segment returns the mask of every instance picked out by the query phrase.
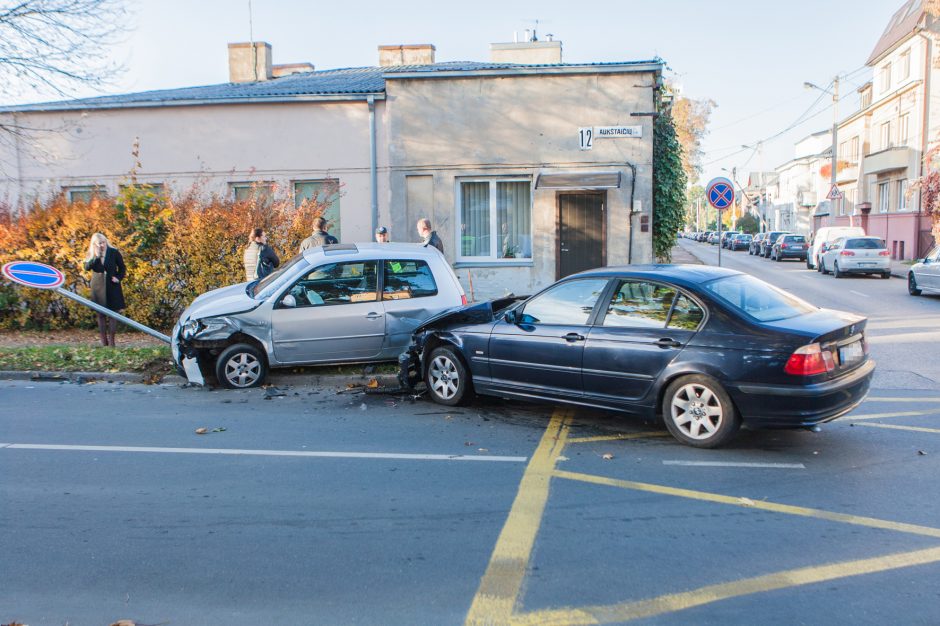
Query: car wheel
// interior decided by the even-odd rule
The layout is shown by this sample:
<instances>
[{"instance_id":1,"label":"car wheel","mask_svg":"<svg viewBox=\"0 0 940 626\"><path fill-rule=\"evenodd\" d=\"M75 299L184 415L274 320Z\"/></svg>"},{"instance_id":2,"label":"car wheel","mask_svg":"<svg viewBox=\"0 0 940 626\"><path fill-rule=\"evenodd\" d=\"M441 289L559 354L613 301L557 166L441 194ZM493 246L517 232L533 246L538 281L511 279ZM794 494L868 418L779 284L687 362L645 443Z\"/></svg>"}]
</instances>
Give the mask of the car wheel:
<instances>
[{"instance_id":1,"label":"car wheel","mask_svg":"<svg viewBox=\"0 0 940 626\"><path fill-rule=\"evenodd\" d=\"M449 406L459 405L464 399L470 386L470 375L460 358L450 348L441 346L433 350L429 358L425 379L428 389L433 400L438 403Z\"/></svg>"},{"instance_id":2,"label":"car wheel","mask_svg":"<svg viewBox=\"0 0 940 626\"><path fill-rule=\"evenodd\" d=\"M891 273L889 272L885 272L880 276L884 279L890 279L891 277Z\"/></svg>"},{"instance_id":3,"label":"car wheel","mask_svg":"<svg viewBox=\"0 0 940 626\"><path fill-rule=\"evenodd\" d=\"M806 268L810 270L813 269L814 269L808 257L807 257L804 259L806 264Z\"/></svg>"},{"instance_id":4,"label":"car wheel","mask_svg":"<svg viewBox=\"0 0 940 626\"><path fill-rule=\"evenodd\" d=\"M829 272L826 268L824 264L824 260L820 258L819 263L819 270L822 274L826 275L830 273Z\"/></svg>"},{"instance_id":5,"label":"car wheel","mask_svg":"<svg viewBox=\"0 0 940 626\"><path fill-rule=\"evenodd\" d=\"M663 415L667 428L674 438L687 445L702 448L713 448L721 446L732 438L740 426L740 417L726 392L713 378L700 375L691 375L678 378L667 387L663 402Z\"/></svg>"},{"instance_id":6,"label":"car wheel","mask_svg":"<svg viewBox=\"0 0 940 626\"><path fill-rule=\"evenodd\" d=\"M783 259L782 258L779 253L775 256L775 260L778 262L782 262Z\"/></svg>"},{"instance_id":7,"label":"car wheel","mask_svg":"<svg viewBox=\"0 0 940 626\"><path fill-rule=\"evenodd\" d=\"M222 386L234 389L241 389L255 387L261 384L266 377L267 371L266 359L259 349L252 345L245 343L236 343L227 348L216 358L215 371L216 377Z\"/></svg>"},{"instance_id":8,"label":"car wheel","mask_svg":"<svg viewBox=\"0 0 940 626\"><path fill-rule=\"evenodd\" d=\"M843 278L844 274L840 271L838 264L838 262L834 262L833 272L833 276L837 279Z\"/></svg>"},{"instance_id":9,"label":"car wheel","mask_svg":"<svg viewBox=\"0 0 940 626\"><path fill-rule=\"evenodd\" d=\"M913 296L918 296L922 294L921 289L918 288L917 284L916 279L912 271L908 276L908 288L909 294Z\"/></svg>"}]
</instances>

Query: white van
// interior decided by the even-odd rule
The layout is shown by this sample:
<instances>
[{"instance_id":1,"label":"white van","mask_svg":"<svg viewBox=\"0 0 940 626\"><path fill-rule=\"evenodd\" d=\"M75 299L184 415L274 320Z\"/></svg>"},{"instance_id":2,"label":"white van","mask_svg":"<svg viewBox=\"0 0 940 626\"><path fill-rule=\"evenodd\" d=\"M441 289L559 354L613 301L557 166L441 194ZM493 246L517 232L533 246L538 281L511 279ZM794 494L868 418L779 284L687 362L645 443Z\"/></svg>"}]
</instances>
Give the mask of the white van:
<instances>
[{"instance_id":1,"label":"white van","mask_svg":"<svg viewBox=\"0 0 940 626\"><path fill-rule=\"evenodd\" d=\"M828 244L841 237L863 237L866 235L862 227L824 227L820 228L814 233L806 259L806 263L807 269L818 269L818 260L822 253L821 250L824 244Z\"/></svg>"}]
</instances>

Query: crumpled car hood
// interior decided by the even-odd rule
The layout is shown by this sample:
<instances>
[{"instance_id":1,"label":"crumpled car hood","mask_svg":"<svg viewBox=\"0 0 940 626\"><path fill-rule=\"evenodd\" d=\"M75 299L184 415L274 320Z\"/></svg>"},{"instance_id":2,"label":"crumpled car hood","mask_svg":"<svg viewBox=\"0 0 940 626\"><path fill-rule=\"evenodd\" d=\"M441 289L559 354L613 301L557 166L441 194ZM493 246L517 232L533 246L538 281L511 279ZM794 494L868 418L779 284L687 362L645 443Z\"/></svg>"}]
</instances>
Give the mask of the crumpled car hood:
<instances>
[{"instance_id":1,"label":"crumpled car hood","mask_svg":"<svg viewBox=\"0 0 940 626\"><path fill-rule=\"evenodd\" d=\"M201 319L223 315L230 315L252 310L258 307L262 302L253 299L246 294L246 282L206 292L196 298L181 316L181 320L194 319Z\"/></svg>"},{"instance_id":2,"label":"crumpled car hood","mask_svg":"<svg viewBox=\"0 0 940 626\"><path fill-rule=\"evenodd\" d=\"M486 323L495 319L498 314L513 306L517 303L528 298L528 296L511 296L449 309L426 320L413 331L417 333L429 330L440 329L455 325Z\"/></svg>"}]
</instances>

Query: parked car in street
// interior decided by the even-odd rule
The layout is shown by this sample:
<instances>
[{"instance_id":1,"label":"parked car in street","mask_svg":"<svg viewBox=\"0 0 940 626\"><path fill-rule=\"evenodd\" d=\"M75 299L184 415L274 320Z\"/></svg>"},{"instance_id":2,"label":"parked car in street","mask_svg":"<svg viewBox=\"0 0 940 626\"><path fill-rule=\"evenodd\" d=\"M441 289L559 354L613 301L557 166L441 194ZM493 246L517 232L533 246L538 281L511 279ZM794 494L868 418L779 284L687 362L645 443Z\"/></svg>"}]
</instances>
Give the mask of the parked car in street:
<instances>
[{"instance_id":1,"label":"parked car in street","mask_svg":"<svg viewBox=\"0 0 940 626\"><path fill-rule=\"evenodd\" d=\"M730 249L730 242L733 237L739 233L736 231L723 231L721 237L720 244L722 248L726 248Z\"/></svg>"},{"instance_id":2,"label":"parked car in street","mask_svg":"<svg viewBox=\"0 0 940 626\"><path fill-rule=\"evenodd\" d=\"M819 271L825 274L831 273L837 278L841 278L847 274L877 274L886 279L890 278L890 253L887 249L884 240L878 237L870 236L861 237L841 237L831 242L826 251L819 259Z\"/></svg>"},{"instance_id":3,"label":"parked car in street","mask_svg":"<svg viewBox=\"0 0 940 626\"><path fill-rule=\"evenodd\" d=\"M719 238L718 233L719 232L715 231L710 233L707 239L707 242L712 245L715 245L719 243Z\"/></svg>"},{"instance_id":4,"label":"parked car in street","mask_svg":"<svg viewBox=\"0 0 940 626\"><path fill-rule=\"evenodd\" d=\"M759 254L761 244L764 239L767 236L768 232L764 232L755 234L752 239L748 249L749 255L754 255Z\"/></svg>"},{"instance_id":5,"label":"parked car in street","mask_svg":"<svg viewBox=\"0 0 940 626\"><path fill-rule=\"evenodd\" d=\"M749 248L752 238L752 234L745 234L741 233L734 236L731 240L729 246L732 251L745 250Z\"/></svg>"},{"instance_id":6,"label":"parked car in street","mask_svg":"<svg viewBox=\"0 0 940 626\"><path fill-rule=\"evenodd\" d=\"M183 313L171 334L171 351L178 367L185 368L184 359L194 359L203 371L214 374L220 385L231 388L248 388L262 384L270 368L314 364L394 361L408 343L416 325L438 313L467 303L464 291L450 266L436 248L415 244L364 243L327 245L306 250L263 279L214 290L197 297Z\"/></svg>"},{"instance_id":7,"label":"parked car in street","mask_svg":"<svg viewBox=\"0 0 940 626\"><path fill-rule=\"evenodd\" d=\"M940 246L937 246L927 254L924 258L919 260L912 265L908 273L908 290L910 295L918 296L923 293L930 294L940 294Z\"/></svg>"},{"instance_id":8,"label":"parked car in street","mask_svg":"<svg viewBox=\"0 0 940 626\"><path fill-rule=\"evenodd\" d=\"M662 265L600 268L569 276L527 299L487 302L438 315L418 327L407 351L399 358L403 385L425 384L432 400L450 407L466 401L475 393L505 398L547 401L606 408L652 419L661 415L669 431L680 443L709 449L728 442L742 423L750 427L805 428L834 419L852 410L865 398L875 366L869 356L865 336L866 318L854 314L821 309L752 276L724 268L694 265Z\"/></svg>"},{"instance_id":9,"label":"parked car in street","mask_svg":"<svg viewBox=\"0 0 940 626\"><path fill-rule=\"evenodd\" d=\"M775 243L778 237L784 234L788 234L788 231L770 231L764 239L762 239L759 255L765 258L769 258L773 244Z\"/></svg>"},{"instance_id":10,"label":"parked car in street","mask_svg":"<svg viewBox=\"0 0 940 626\"><path fill-rule=\"evenodd\" d=\"M771 249L771 259L779 262L789 258L795 258L801 261L805 261L808 247L805 235L790 234L786 234L778 237Z\"/></svg>"},{"instance_id":11,"label":"parked car in street","mask_svg":"<svg viewBox=\"0 0 940 626\"><path fill-rule=\"evenodd\" d=\"M813 233L811 240L809 249L806 260L807 269L814 269L818 268L819 259L827 250L830 244L840 237L863 237L866 235L863 228L851 226L849 227L841 226L843 227L822 227Z\"/></svg>"}]
</instances>

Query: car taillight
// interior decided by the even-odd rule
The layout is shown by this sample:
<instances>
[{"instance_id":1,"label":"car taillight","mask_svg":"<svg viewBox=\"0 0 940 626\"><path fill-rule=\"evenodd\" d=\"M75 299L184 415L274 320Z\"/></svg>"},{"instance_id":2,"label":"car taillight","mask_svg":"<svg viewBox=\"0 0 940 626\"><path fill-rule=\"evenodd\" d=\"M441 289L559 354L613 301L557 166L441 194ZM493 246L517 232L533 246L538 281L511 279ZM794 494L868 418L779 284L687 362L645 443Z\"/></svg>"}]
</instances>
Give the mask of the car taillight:
<instances>
[{"instance_id":1,"label":"car taillight","mask_svg":"<svg viewBox=\"0 0 940 626\"><path fill-rule=\"evenodd\" d=\"M881 256L890 256L890 252L887 250L883 250L878 253L880 257Z\"/></svg>"},{"instance_id":2,"label":"car taillight","mask_svg":"<svg viewBox=\"0 0 940 626\"><path fill-rule=\"evenodd\" d=\"M835 368L835 364L832 355L831 351L823 351L819 343L813 343L799 348L791 355L786 364L784 369L786 373L793 375L804 376L809 376L826 373L831 371Z\"/></svg>"},{"instance_id":3,"label":"car taillight","mask_svg":"<svg viewBox=\"0 0 940 626\"><path fill-rule=\"evenodd\" d=\"M782 244L781 245L781 249L787 249L788 247L789 246L785 243L784 243Z\"/></svg>"},{"instance_id":4,"label":"car taillight","mask_svg":"<svg viewBox=\"0 0 940 626\"><path fill-rule=\"evenodd\" d=\"M465 306L469 303L465 294L462 294L461 297L461 302L463 306Z\"/></svg>"},{"instance_id":5,"label":"car taillight","mask_svg":"<svg viewBox=\"0 0 940 626\"><path fill-rule=\"evenodd\" d=\"M849 250L843 250L839 252L840 256L854 256L855 254L853 251Z\"/></svg>"}]
</instances>

